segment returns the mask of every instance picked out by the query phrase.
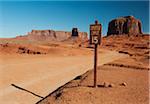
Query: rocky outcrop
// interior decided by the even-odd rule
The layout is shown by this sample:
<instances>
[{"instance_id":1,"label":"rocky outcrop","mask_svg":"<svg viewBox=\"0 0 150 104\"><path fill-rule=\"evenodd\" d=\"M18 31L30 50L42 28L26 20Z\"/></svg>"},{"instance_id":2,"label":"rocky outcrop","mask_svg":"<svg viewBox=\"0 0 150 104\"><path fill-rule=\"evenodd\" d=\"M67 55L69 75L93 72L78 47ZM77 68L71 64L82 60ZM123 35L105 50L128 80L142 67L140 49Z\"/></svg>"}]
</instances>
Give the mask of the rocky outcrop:
<instances>
[{"instance_id":1,"label":"rocky outcrop","mask_svg":"<svg viewBox=\"0 0 150 104\"><path fill-rule=\"evenodd\" d=\"M30 49L26 47L20 47L22 46L18 47L18 49L17 53L22 54L46 54L46 53L34 50Z\"/></svg>"},{"instance_id":2,"label":"rocky outcrop","mask_svg":"<svg viewBox=\"0 0 150 104\"><path fill-rule=\"evenodd\" d=\"M121 34L132 34L137 35L138 34L142 34L141 24L140 20L139 20L132 16L124 16L126 17L121 17L113 20L109 22L108 30L107 35L116 34L116 35Z\"/></svg>"},{"instance_id":3,"label":"rocky outcrop","mask_svg":"<svg viewBox=\"0 0 150 104\"><path fill-rule=\"evenodd\" d=\"M28 39L32 40L43 41L62 41L72 38L70 37L74 37L72 34L72 32L62 31L47 30L33 30L27 34ZM85 32L78 32L78 35L76 37L82 40L87 40L88 38L88 34Z\"/></svg>"},{"instance_id":4,"label":"rocky outcrop","mask_svg":"<svg viewBox=\"0 0 150 104\"><path fill-rule=\"evenodd\" d=\"M57 32L53 30L31 30L33 31L29 32L27 36L29 37L27 38L31 40L44 41L61 41L68 38L71 34L68 32L61 31L57 31Z\"/></svg>"}]
</instances>

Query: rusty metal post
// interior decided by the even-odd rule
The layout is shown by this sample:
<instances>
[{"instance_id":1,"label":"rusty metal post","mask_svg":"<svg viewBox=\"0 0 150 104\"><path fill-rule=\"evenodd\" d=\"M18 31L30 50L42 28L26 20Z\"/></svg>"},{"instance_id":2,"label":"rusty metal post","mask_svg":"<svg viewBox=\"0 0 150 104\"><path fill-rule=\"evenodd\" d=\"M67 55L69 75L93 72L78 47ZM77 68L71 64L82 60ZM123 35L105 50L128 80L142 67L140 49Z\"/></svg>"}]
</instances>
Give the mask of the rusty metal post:
<instances>
[{"instance_id":1,"label":"rusty metal post","mask_svg":"<svg viewBox=\"0 0 150 104\"><path fill-rule=\"evenodd\" d=\"M94 87L97 87L97 44L95 44L94 55Z\"/></svg>"},{"instance_id":2,"label":"rusty metal post","mask_svg":"<svg viewBox=\"0 0 150 104\"><path fill-rule=\"evenodd\" d=\"M94 45L94 77L93 75L94 79L94 86L92 86L96 88L97 86L97 61L98 57L97 59L98 54L97 56L98 45L100 45L101 41L101 37L102 25L98 23L97 19L95 22L95 24L91 24L90 27L90 44Z\"/></svg>"}]
</instances>

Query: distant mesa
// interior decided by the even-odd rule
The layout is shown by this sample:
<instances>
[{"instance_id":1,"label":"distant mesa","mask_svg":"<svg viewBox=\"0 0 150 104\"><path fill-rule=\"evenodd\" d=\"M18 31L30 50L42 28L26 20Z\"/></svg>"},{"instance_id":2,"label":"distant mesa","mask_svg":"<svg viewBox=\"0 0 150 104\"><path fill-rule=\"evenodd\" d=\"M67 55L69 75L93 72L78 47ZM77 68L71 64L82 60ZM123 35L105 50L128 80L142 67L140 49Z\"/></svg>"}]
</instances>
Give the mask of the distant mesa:
<instances>
[{"instance_id":1,"label":"distant mesa","mask_svg":"<svg viewBox=\"0 0 150 104\"><path fill-rule=\"evenodd\" d=\"M83 40L87 40L88 38L88 34L85 32L79 32L77 28L73 28L72 31L61 31L47 30L33 30L30 32L28 32L27 37L29 40L45 41L64 41L68 39L76 37L78 39Z\"/></svg>"},{"instance_id":2,"label":"distant mesa","mask_svg":"<svg viewBox=\"0 0 150 104\"><path fill-rule=\"evenodd\" d=\"M109 22L107 36L109 35L116 34L114 35L125 34L131 34L133 35L142 34L142 28L141 24L142 25L140 20L137 19L133 16L124 16L126 17L121 17L113 20Z\"/></svg>"}]
</instances>

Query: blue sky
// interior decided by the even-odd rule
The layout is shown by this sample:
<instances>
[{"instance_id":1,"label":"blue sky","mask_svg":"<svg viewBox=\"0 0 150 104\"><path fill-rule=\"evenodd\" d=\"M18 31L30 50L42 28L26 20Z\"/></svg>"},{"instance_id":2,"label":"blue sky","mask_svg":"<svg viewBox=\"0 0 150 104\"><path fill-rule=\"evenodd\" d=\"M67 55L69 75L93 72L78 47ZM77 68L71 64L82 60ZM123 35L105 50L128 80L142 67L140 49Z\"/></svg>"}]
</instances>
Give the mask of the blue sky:
<instances>
[{"instance_id":1,"label":"blue sky","mask_svg":"<svg viewBox=\"0 0 150 104\"><path fill-rule=\"evenodd\" d=\"M23 2L15 1L0 1L0 37L14 37L18 35L24 35L31 31L33 29L38 29L42 30L47 29L57 30L70 31L73 27L77 27L80 31L89 32L89 25L93 23L97 19L101 23L103 27L102 34L106 34L108 29L108 23L113 19L121 16L125 16L132 15L141 20L143 28L142 27L143 32L148 33L149 33L149 2L147 1L21 1Z\"/></svg>"}]
</instances>

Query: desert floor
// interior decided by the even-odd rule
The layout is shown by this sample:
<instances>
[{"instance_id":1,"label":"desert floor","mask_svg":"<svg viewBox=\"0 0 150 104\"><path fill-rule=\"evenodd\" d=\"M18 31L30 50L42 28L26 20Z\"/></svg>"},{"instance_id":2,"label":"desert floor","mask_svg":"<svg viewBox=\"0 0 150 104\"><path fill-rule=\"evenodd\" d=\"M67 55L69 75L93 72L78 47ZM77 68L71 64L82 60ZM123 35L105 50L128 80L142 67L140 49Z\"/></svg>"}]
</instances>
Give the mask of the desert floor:
<instances>
[{"instance_id":1,"label":"desert floor","mask_svg":"<svg viewBox=\"0 0 150 104\"><path fill-rule=\"evenodd\" d=\"M105 64L105 65L98 67L97 76L97 88L93 88L93 70L91 70L87 72L81 76L76 77L76 78L54 92L49 94L47 97L36 103L39 104L149 104L149 70L145 69L139 69L121 66L113 66L109 64ZM128 58L123 58L109 63L121 63L124 59L124 64L128 64L129 61ZM132 65L131 62L130 65Z\"/></svg>"},{"instance_id":2,"label":"desert floor","mask_svg":"<svg viewBox=\"0 0 150 104\"><path fill-rule=\"evenodd\" d=\"M78 55L68 56L49 54L43 55L20 55L12 54L5 55L1 54L0 57L0 103L3 104L33 104L42 99L38 97L33 95L32 94L22 90L16 88L10 85L14 84L28 90L33 92L43 97L47 96L49 93L55 90L69 81L73 79L77 76L80 75L93 68L93 56L92 54L84 55ZM121 54L118 53L114 51L103 50L99 50L99 60L98 64L99 66L104 64L121 58L128 57L128 56Z\"/></svg>"},{"instance_id":3,"label":"desert floor","mask_svg":"<svg viewBox=\"0 0 150 104\"><path fill-rule=\"evenodd\" d=\"M117 36L111 36L103 38L102 44L99 48L98 55L98 72L97 76L98 80L98 87L93 89L93 65L94 61L93 56L93 48L89 46L86 42L82 45L78 44L73 44L61 42L62 43L48 42L32 42L27 40L5 39L0 39L0 104L63 104L149 104L149 89L150 84L149 79L149 73L150 68L149 64L150 54L149 35L130 36L126 35L121 35ZM35 96L35 94L41 96L39 97ZM17 86L12 86L12 84Z\"/></svg>"}]
</instances>

